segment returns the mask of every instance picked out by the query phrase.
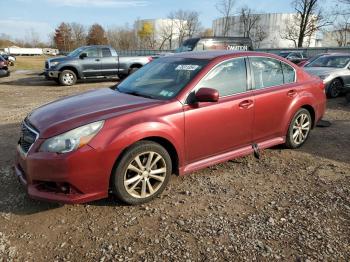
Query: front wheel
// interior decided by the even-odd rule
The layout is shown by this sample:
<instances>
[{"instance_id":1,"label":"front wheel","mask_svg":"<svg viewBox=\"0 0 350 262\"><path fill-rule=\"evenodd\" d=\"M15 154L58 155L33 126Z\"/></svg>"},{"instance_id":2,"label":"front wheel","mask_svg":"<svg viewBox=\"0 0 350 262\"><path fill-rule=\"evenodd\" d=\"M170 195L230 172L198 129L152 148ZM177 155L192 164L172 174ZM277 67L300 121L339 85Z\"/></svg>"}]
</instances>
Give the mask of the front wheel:
<instances>
[{"instance_id":1,"label":"front wheel","mask_svg":"<svg viewBox=\"0 0 350 262\"><path fill-rule=\"evenodd\" d=\"M335 98L339 96L343 87L343 84L341 80L339 79L334 79L329 85L328 89L327 90L327 97L330 98Z\"/></svg>"},{"instance_id":2,"label":"front wheel","mask_svg":"<svg viewBox=\"0 0 350 262\"><path fill-rule=\"evenodd\" d=\"M286 138L286 142L285 144L287 148L294 149L301 147L306 141L308 138L311 130L312 124L312 119L310 114L308 110L301 108L294 116L290 124Z\"/></svg>"},{"instance_id":3,"label":"front wheel","mask_svg":"<svg viewBox=\"0 0 350 262\"><path fill-rule=\"evenodd\" d=\"M77 76L76 75L73 71L69 70L63 70L59 75L59 83L64 86L71 86L75 84L77 80Z\"/></svg>"},{"instance_id":4,"label":"front wheel","mask_svg":"<svg viewBox=\"0 0 350 262\"><path fill-rule=\"evenodd\" d=\"M148 202L163 192L170 178L172 170L172 164L171 159L167 150L157 143L149 141L142 141L136 143L125 152L119 162L112 177L112 188L119 200L131 205L135 205Z\"/></svg>"}]
</instances>

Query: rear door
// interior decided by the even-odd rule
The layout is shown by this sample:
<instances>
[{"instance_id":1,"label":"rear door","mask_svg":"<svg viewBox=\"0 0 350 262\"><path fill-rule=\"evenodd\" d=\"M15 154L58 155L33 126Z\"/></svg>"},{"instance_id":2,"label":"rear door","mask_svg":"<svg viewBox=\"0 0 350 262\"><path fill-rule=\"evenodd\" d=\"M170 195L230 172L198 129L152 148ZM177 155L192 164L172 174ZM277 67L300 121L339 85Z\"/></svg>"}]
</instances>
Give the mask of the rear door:
<instances>
[{"instance_id":1,"label":"rear door","mask_svg":"<svg viewBox=\"0 0 350 262\"><path fill-rule=\"evenodd\" d=\"M103 47L102 49L101 47L102 52L101 65L102 70L102 74L105 76L116 76L118 72L119 65L118 64L118 57L116 52L107 47Z\"/></svg>"},{"instance_id":2,"label":"rear door","mask_svg":"<svg viewBox=\"0 0 350 262\"><path fill-rule=\"evenodd\" d=\"M285 128L282 123L285 118L289 107L297 95L298 93L298 86L295 80L295 72L294 68L274 58L262 57L249 57L252 79L252 85L254 89L255 108L254 115L254 128L253 135L254 143L257 143L268 140L273 138L285 136L284 132Z\"/></svg>"},{"instance_id":3,"label":"rear door","mask_svg":"<svg viewBox=\"0 0 350 262\"><path fill-rule=\"evenodd\" d=\"M254 106L252 91L247 89L247 77L246 62L245 58L235 58L224 62L218 65L207 74L199 83L193 92L202 88L215 88L219 93L220 97L218 102L214 103L202 103L184 106L185 118L185 135L186 157L187 163L192 163L208 157L246 146L251 144Z\"/></svg>"},{"instance_id":4,"label":"rear door","mask_svg":"<svg viewBox=\"0 0 350 262\"><path fill-rule=\"evenodd\" d=\"M91 47L83 51L87 54L87 56L80 60L80 62L84 78L85 77L89 77L100 76L101 74L101 52L100 48L96 47Z\"/></svg>"}]
</instances>

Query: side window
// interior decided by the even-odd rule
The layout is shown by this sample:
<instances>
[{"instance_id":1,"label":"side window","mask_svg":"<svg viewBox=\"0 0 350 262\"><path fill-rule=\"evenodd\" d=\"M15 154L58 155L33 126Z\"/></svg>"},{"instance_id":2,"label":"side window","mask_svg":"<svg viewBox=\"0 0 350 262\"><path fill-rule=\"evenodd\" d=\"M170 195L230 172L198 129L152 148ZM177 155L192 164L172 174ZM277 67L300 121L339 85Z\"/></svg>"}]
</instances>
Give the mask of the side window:
<instances>
[{"instance_id":1,"label":"side window","mask_svg":"<svg viewBox=\"0 0 350 262\"><path fill-rule=\"evenodd\" d=\"M87 57L92 58L100 57L99 51L98 48L89 48L87 51L86 49Z\"/></svg>"},{"instance_id":2,"label":"side window","mask_svg":"<svg viewBox=\"0 0 350 262\"><path fill-rule=\"evenodd\" d=\"M213 88L218 90L220 97L227 96L239 93L245 92L247 89L247 76L245 60L244 58L237 58L225 62L219 65L212 70L205 78L201 80L197 87L197 90L204 87L209 88Z\"/></svg>"},{"instance_id":3,"label":"side window","mask_svg":"<svg viewBox=\"0 0 350 262\"><path fill-rule=\"evenodd\" d=\"M259 89L269 87L282 85L284 84L284 80L281 62L275 59L268 58L264 57L253 57L249 59L250 61L253 73L253 84L255 89Z\"/></svg>"},{"instance_id":4,"label":"side window","mask_svg":"<svg viewBox=\"0 0 350 262\"><path fill-rule=\"evenodd\" d=\"M284 82L285 84L290 83L296 82L295 81L295 72L293 68L289 65L284 63L282 63L282 67L284 78Z\"/></svg>"},{"instance_id":5,"label":"side window","mask_svg":"<svg viewBox=\"0 0 350 262\"><path fill-rule=\"evenodd\" d=\"M111 57L112 55L112 54L109 48L102 48L102 56L105 57Z\"/></svg>"}]
</instances>

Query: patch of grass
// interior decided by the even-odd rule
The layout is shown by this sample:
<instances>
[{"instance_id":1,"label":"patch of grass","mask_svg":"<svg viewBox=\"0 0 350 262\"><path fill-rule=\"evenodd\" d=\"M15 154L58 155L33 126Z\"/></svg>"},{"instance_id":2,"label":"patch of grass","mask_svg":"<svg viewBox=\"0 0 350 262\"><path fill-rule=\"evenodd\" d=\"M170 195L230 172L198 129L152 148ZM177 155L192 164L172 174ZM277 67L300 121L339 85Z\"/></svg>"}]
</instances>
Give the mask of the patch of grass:
<instances>
[{"instance_id":1,"label":"patch of grass","mask_svg":"<svg viewBox=\"0 0 350 262\"><path fill-rule=\"evenodd\" d=\"M17 70L29 70L42 71L44 70L44 66L45 60L46 60L50 57L46 56L16 56L15 66L13 68L12 66L12 71Z\"/></svg>"}]
</instances>

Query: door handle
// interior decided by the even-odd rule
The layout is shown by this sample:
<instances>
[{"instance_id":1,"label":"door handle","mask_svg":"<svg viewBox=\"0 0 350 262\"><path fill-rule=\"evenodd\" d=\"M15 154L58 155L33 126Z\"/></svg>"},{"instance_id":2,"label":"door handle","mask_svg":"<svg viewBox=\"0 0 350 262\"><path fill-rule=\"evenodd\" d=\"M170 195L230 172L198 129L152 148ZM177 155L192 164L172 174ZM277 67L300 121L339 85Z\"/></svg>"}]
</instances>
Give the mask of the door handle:
<instances>
[{"instance_id":1,"label":"door handle","mask_svg":"<svg viewBox=\"0 0 350 262\"><path fill-rule=\"evenodd\" d=\"M242 101L240 104L239 102L239 107L243 109L248 109L252 107L253 105L253 100L246 100Z\"/></svg>"},{"instance_id":2,"label":"door handle","mask_svg":"<svg viewBox=\"0 0 350 262\"><path fill-rule=\"evenodd\" d=\"M95 61L99 62L101 60L99 59L95 59Z\"/></svg>"},{"instance_id":3,"label":"door handle","mask_svg":"<svg viewBox=\"0 0 350 262\"><path fill-rule=\"evenodd\" d=\"M289 97L293 97L297 95L297 91L294 89L290 90L287 92L287 94Z\"/></svg>"}]
</instances>

